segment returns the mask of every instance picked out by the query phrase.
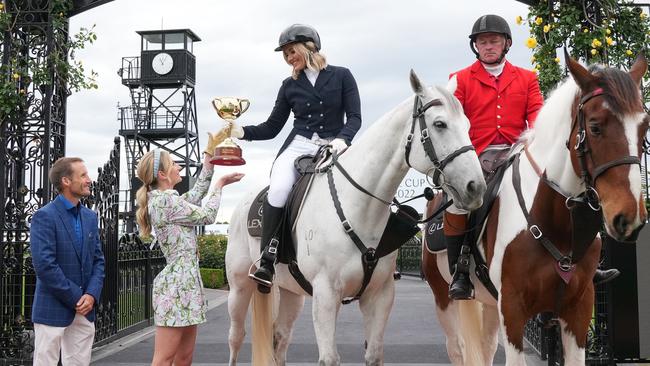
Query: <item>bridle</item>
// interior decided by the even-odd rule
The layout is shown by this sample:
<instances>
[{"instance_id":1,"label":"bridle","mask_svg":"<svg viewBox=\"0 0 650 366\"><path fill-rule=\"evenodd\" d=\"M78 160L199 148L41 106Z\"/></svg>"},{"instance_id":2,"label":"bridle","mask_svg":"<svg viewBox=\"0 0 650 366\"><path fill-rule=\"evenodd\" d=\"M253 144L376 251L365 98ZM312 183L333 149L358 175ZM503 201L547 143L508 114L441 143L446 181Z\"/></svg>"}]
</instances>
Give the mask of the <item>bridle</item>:
<instances>
[{"instance_id":1,"label":"bridle","mask_svg":"<svg viewBox=\"0 0 650 366\"><path fill-rule=\"evenodd\" d=\"M519 155L516 155L513 164L513 185L520 206L528 224L528 229L534 238L539 241L556 260L558 272L566 284L570 279L576 263L580 260L585 251L586 246L590 245L601 226L600 199L595 188L595 183L598 177L611 168L622 165L640 164L640 159L635 156L625 156L609 161L598 166L590 173L587 169L587 154L594 163L587 137L584 112L584 107L587 102L596 97L605 95L602 88L598 88L580 97L577 111L565 146L570 150L570 137L576 129L576 142L573 148L576 152L579 165L581 178L585 185L585 191L576 196L565 191L556 183L548 178L540 169L525 146L524 151L535 172L544 183L566 199L565 204L571 215L573 239L571 252L567 255L562 254L536 224L527 209L521 191L521 182L519 170ZM576 233L580 233L583 237L578 241ZM583 223L580 228L575 226L578 221ZM587 221L591 225L583 225Z\"/></svg>"},{"instance_id":2,"label":"bridle","mask_svg":"<svg viewBox=\"0 0 650 366\"><path fill-rule=\"evenodd\" d=\"M582 96L579 102L577 113L572 125L571 131L576 130L576 142L574 146L578 160L580 171L580 175L585 185L585 192L584 196L586 201L592 209L596 211L600 209L600 199L595 188L596 180L609 169L621 165L641 165L640 158L631 155L612 160L602 164L593 169L593 174L587 170L587 155L589 155L591 162L594 163L587 137L585 122L584 109L585 104L594 98L599 96L603 96L604 92L602 88L598 88ZM566 145L568 150L570 148L568 139Z\"/></svg>"},{"instance_id":3,"label":"bridle","mask_svg":"<svg viewBox=\"0 0 650 366\"><path fill-rule=\"evenodd\" d=\"M443 171L446 166L458 156L466 152L475 150L474 146L470 144L459 148L448 155L444 159L439 160L429 134L424 115L429 108L435 106L441 106L444 104L438 99L434 99L423 105L420 97L417 94L414 99L414 103L411 128L407 140L405 150L405 159L408 166L412 168L410 161L410 153L416 125L416 121L419 121L420 135L420 140L427 156L434 166L426 174L428 179L429 173L433 169L433 174L431 177L431 184L434 188L439 189L445 184ZM442 176L442 182L439 181Z\"/></svg>"}]
</instances>

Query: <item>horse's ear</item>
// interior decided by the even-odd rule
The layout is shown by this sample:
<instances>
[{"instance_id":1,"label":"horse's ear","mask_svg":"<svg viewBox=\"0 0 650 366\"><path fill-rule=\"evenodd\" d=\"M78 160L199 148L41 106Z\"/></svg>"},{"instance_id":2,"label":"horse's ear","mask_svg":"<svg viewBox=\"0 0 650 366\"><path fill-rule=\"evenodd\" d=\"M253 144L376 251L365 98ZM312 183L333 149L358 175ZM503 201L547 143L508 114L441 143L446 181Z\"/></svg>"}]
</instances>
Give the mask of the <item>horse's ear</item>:
<instances>
[{"instance_id":1,"label":"horse's ear","mask_svg":"<svg viewBox=\"0 0 650 366\"><path fill-rule=\"evenodd\" d=\"M416 74L412 68L410 71L410 81L412 89L416 94L422 94L423 92L423 87L421 82Z\"/></svg>"},{"instance_id":2,"label":"horse's ear","mask_svg":"<svg viewBox=\"0 0 650 366\"><path fill-rule=\"evenodd\" d=\"M564 53L568 68L571 74L578 85L583 91L589 91L593 85L595 78L588 70L572 58L570 56L565 47Z\"/></svg>"},{"instance_id":3,"label":"horse's ear","mask_svg":"<svg viewBox=\"0 0 650 366\"><path fill-rule=\"evenodd\" d=\"M631 77L638 86L640 86L643 77L647 71L648 65L644 52L641 52L637 57L634 63L631 68L629 73Z\"/></svg>"},{"instance_id":4,"label":"horse's ear","mask_svg":"<svg viewBox=\"0 0 650 366\"><path fill-rule=\"evenodd\" d=\"M455 73L449 80L447 84L446 88L450 94L454 94L457 88L457 76Z\"/></svg>"}]
</instances>

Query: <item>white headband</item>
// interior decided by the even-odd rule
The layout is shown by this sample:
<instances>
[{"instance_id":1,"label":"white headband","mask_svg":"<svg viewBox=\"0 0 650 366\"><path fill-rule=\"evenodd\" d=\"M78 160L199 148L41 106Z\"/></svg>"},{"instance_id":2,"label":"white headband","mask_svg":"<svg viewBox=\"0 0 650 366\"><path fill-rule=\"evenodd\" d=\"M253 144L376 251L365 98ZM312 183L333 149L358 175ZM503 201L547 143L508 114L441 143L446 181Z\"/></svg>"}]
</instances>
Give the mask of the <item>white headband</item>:
<instances>
[{"instance_id":1,"label":"white headband","mask_svg":"<svg viewBox=\"0 0 650 366\"><path fill-rule=\"evenodd\" d=\"M154 179L156 179L157 175L157 173L159 170L160 161L161 151L160 149L154 149L153 168L154 168L153 171Z\"/></svg>"}]
</instances>

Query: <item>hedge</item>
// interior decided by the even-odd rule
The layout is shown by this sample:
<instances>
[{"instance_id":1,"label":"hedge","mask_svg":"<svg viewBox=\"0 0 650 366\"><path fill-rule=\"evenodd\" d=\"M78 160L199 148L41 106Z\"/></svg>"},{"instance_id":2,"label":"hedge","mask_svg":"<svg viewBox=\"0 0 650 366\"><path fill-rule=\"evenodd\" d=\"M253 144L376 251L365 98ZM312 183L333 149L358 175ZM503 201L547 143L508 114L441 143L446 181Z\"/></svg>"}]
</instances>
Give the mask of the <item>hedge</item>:
<instances>
[{"instance_id":1,"label":"hedge","mask_svg":"<svg viewBox=\"0 0 650 366\"><path fill-rule=\"evenodd\" d=\"M199 255L199 266L202 268L225 269L225 254L228 240L227 236L219 234L206 234L198 237Z\"/></svg>"},{"instance_id":2,"label":"hedge","mask_svg":"<svg viewBox=\"0 0 650 366\"><path fill-rule=\"evenodd\" d=\"M207 288L216 289L220 288L224 286L224 270L222 269L204 268L200 268L200 271L204 287Z\"/></svg>"}]
</instances>

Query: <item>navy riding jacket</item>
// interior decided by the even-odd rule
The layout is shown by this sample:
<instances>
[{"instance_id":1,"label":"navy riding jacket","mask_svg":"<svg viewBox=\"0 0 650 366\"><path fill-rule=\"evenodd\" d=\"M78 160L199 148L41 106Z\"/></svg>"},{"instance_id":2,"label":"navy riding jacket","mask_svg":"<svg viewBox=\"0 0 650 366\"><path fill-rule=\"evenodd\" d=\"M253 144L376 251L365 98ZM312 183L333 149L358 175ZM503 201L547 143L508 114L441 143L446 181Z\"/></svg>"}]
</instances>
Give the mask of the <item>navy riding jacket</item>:
<instances>
[{"instance_id":1,"label":"navy riding jacket","mask_svg":"<svg viewBox=\"0 0 650 366\"><path fill-rule=\"evenodd\" d=\"M280 150L279 155L291 142L297 134L311 139L315 131L321 138L335 137L344 139L349 145L361 125L360 97L354 77L347 68L329 65L325 69L321 70L313 87L303 70L296 81L290 77L284 80L278 94L273 110L267 121L255 126L247 126L243 127L245 133L243 140L270 140L279 134L289 117L291 111L294 115L294 122L293 129ZM344 114L347 120L344 124Z\"/></svg>"}]
</instances>

